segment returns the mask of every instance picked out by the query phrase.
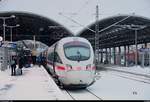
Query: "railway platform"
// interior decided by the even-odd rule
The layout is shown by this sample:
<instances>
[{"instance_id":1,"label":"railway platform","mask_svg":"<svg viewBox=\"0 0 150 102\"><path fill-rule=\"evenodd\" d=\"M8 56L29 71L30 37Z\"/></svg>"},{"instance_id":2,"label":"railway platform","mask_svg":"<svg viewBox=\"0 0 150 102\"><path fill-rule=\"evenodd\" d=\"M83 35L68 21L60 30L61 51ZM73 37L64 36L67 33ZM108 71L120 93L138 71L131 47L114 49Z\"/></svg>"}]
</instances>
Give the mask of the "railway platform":
<instances>
[{"instance_id":1,"label":"railway platform","mask_svg":"<svg viewBox=\"0 0 150 102\"><path fill-rule=\"evenodd\" d=\"M47 72L42 65L41 67L36 66L32 66L34 67L24 68L23 69L23 75L21 75L11 76L10 70L9 68L5 71L1 71L0 74L0 81L1 79L0 88L0 100L67 100L66 96L64 95Z\"/></svg>"}]
</instances>

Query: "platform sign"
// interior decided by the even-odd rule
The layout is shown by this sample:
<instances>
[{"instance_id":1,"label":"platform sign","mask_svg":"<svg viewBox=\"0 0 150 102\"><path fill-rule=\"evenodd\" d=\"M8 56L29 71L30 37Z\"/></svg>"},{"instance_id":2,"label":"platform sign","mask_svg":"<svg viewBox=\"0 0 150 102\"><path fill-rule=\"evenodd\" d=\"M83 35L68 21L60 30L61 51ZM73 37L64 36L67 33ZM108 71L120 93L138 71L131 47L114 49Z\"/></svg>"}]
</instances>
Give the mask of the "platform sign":
<instances>
[{"instance_id":1,"label":"platform sign","mask_svg":"<svg viewBox=\"0 0 150 102\"><path fill-rule=\"evenodd\" d=\"M17 48L17 44L15 43L9 43L8 47L13 48Z\"/></svg>"},{"instance_id":2,"label":"platform sign","mask_svg":"<svg viewBox=\"0 0 150 102\"><path fill-rule=\"evenodd\" d=\"M13 43L12 46L12 48L16 48L17 46L18 45Z\"/></svg>"},{"instance_id":3,"label":"platform sign","mask_svg":"<svg viewBox=\"0 0 150 102\"><path fill-rule=\"evenodd\" d=\"M3 39L0 35L0 46L1 48L2 44Z\"/></svg>"},{"instance_id":4,"label":"platform sign","mask_svg":"<svg viewBox=\"0 0 150 102\"><path fill-rule=\"evenodd\" d=\"M142 48L138 51L143 52L150 52L150 48Z\"/></svg>"},{"instance_id":5,"label":"platform sign","mask_svg":"<svg viewBox=\"0 0 150 102\"><path fill-rule=\"evenodd\" d=\"M0 42L3 41L3 37L0 36Z\"/></svg>"}]
</instances>

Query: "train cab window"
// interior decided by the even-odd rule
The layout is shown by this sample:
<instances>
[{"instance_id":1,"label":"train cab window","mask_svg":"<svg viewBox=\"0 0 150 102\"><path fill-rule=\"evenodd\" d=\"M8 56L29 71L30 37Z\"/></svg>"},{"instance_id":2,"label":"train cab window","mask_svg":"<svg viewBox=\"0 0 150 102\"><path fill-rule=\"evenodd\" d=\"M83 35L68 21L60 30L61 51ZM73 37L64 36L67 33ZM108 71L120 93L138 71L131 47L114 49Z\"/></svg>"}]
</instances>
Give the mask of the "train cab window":
<instances>
[{"instance_id":1,"label":"train cab window","mask_svg":"<svg viewBox=\"0 0 150 102\"><path fill-rule=\"evenodd\" d=\"M81 42L77 45L73 44L65 44L64 47L64 52L66 57L70 60L77 61L81 61L88 60L90 57L90 48L88 44L82 43Z\"/></svg>"}]
</instances>

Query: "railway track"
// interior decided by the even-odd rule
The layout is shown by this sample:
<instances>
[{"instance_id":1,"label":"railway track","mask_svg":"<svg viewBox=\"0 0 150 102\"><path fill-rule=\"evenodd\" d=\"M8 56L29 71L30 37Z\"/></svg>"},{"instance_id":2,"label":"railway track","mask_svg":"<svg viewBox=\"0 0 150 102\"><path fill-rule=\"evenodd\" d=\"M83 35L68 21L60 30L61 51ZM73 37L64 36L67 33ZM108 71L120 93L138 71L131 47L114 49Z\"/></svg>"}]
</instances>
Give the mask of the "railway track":
<instances>
[{"instance_id":1,"label":"railway track","mask_svg":"<svg viewBox=\"0 0 150 102\"><path fill-rule=\"evenodd\" d=\"M150 84L150 78L148 77L137 75L129 73L117 72L113 73L110 74L117 76L128 79L136 81L141 82L148 84ZM120 75L120 73L121 73L121 74Z\"/></svg>"},{"instance_id":2,"label":"railway track","mask_svg":"<svg viewBox=\"0 0 150 102\"><path fill-rule=\"evenodd\" d=\"M67 98L70 100L102 100L102 99L93 93L89 90L88 89L74 90L69 90L65 89L61 88L63 89L60 88L65 95L67 95ZM57 80L50 75L50 73L47 69L47 71L49 74L51 78L53 78L53 79L57 85Z\"/></svg>"},{"instance_id":3,"label":"railway track","mask_svg":"<svg viewBox=\"0 0 150 102\"><path fill-rule=\"evenodd\" d=\"M73 100L102 100L102 99L89 90L88 89L76 90L65 90L64 88L63 92L65 92L63 93L67 95L68 99Z\"/></svg>"}]
</instances>

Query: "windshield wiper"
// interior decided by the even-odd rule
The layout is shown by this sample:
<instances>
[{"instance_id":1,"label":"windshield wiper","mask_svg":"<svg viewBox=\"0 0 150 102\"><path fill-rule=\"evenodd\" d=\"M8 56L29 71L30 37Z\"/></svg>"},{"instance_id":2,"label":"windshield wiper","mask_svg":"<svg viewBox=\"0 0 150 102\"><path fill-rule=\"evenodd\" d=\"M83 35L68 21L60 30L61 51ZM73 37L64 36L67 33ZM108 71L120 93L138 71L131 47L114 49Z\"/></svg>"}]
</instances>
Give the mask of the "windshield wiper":
<instances>
[{"instance_id":1,"label":"windshield wiper","mask_svg":"<svg viewBox=\"0 0 150 102\"><path fill-rule=\"evenodd\" d=\"M81 58L82 57L80 52L78 51L77 50L78 62L80 62Z\"/></svg>"}]
</instances>

